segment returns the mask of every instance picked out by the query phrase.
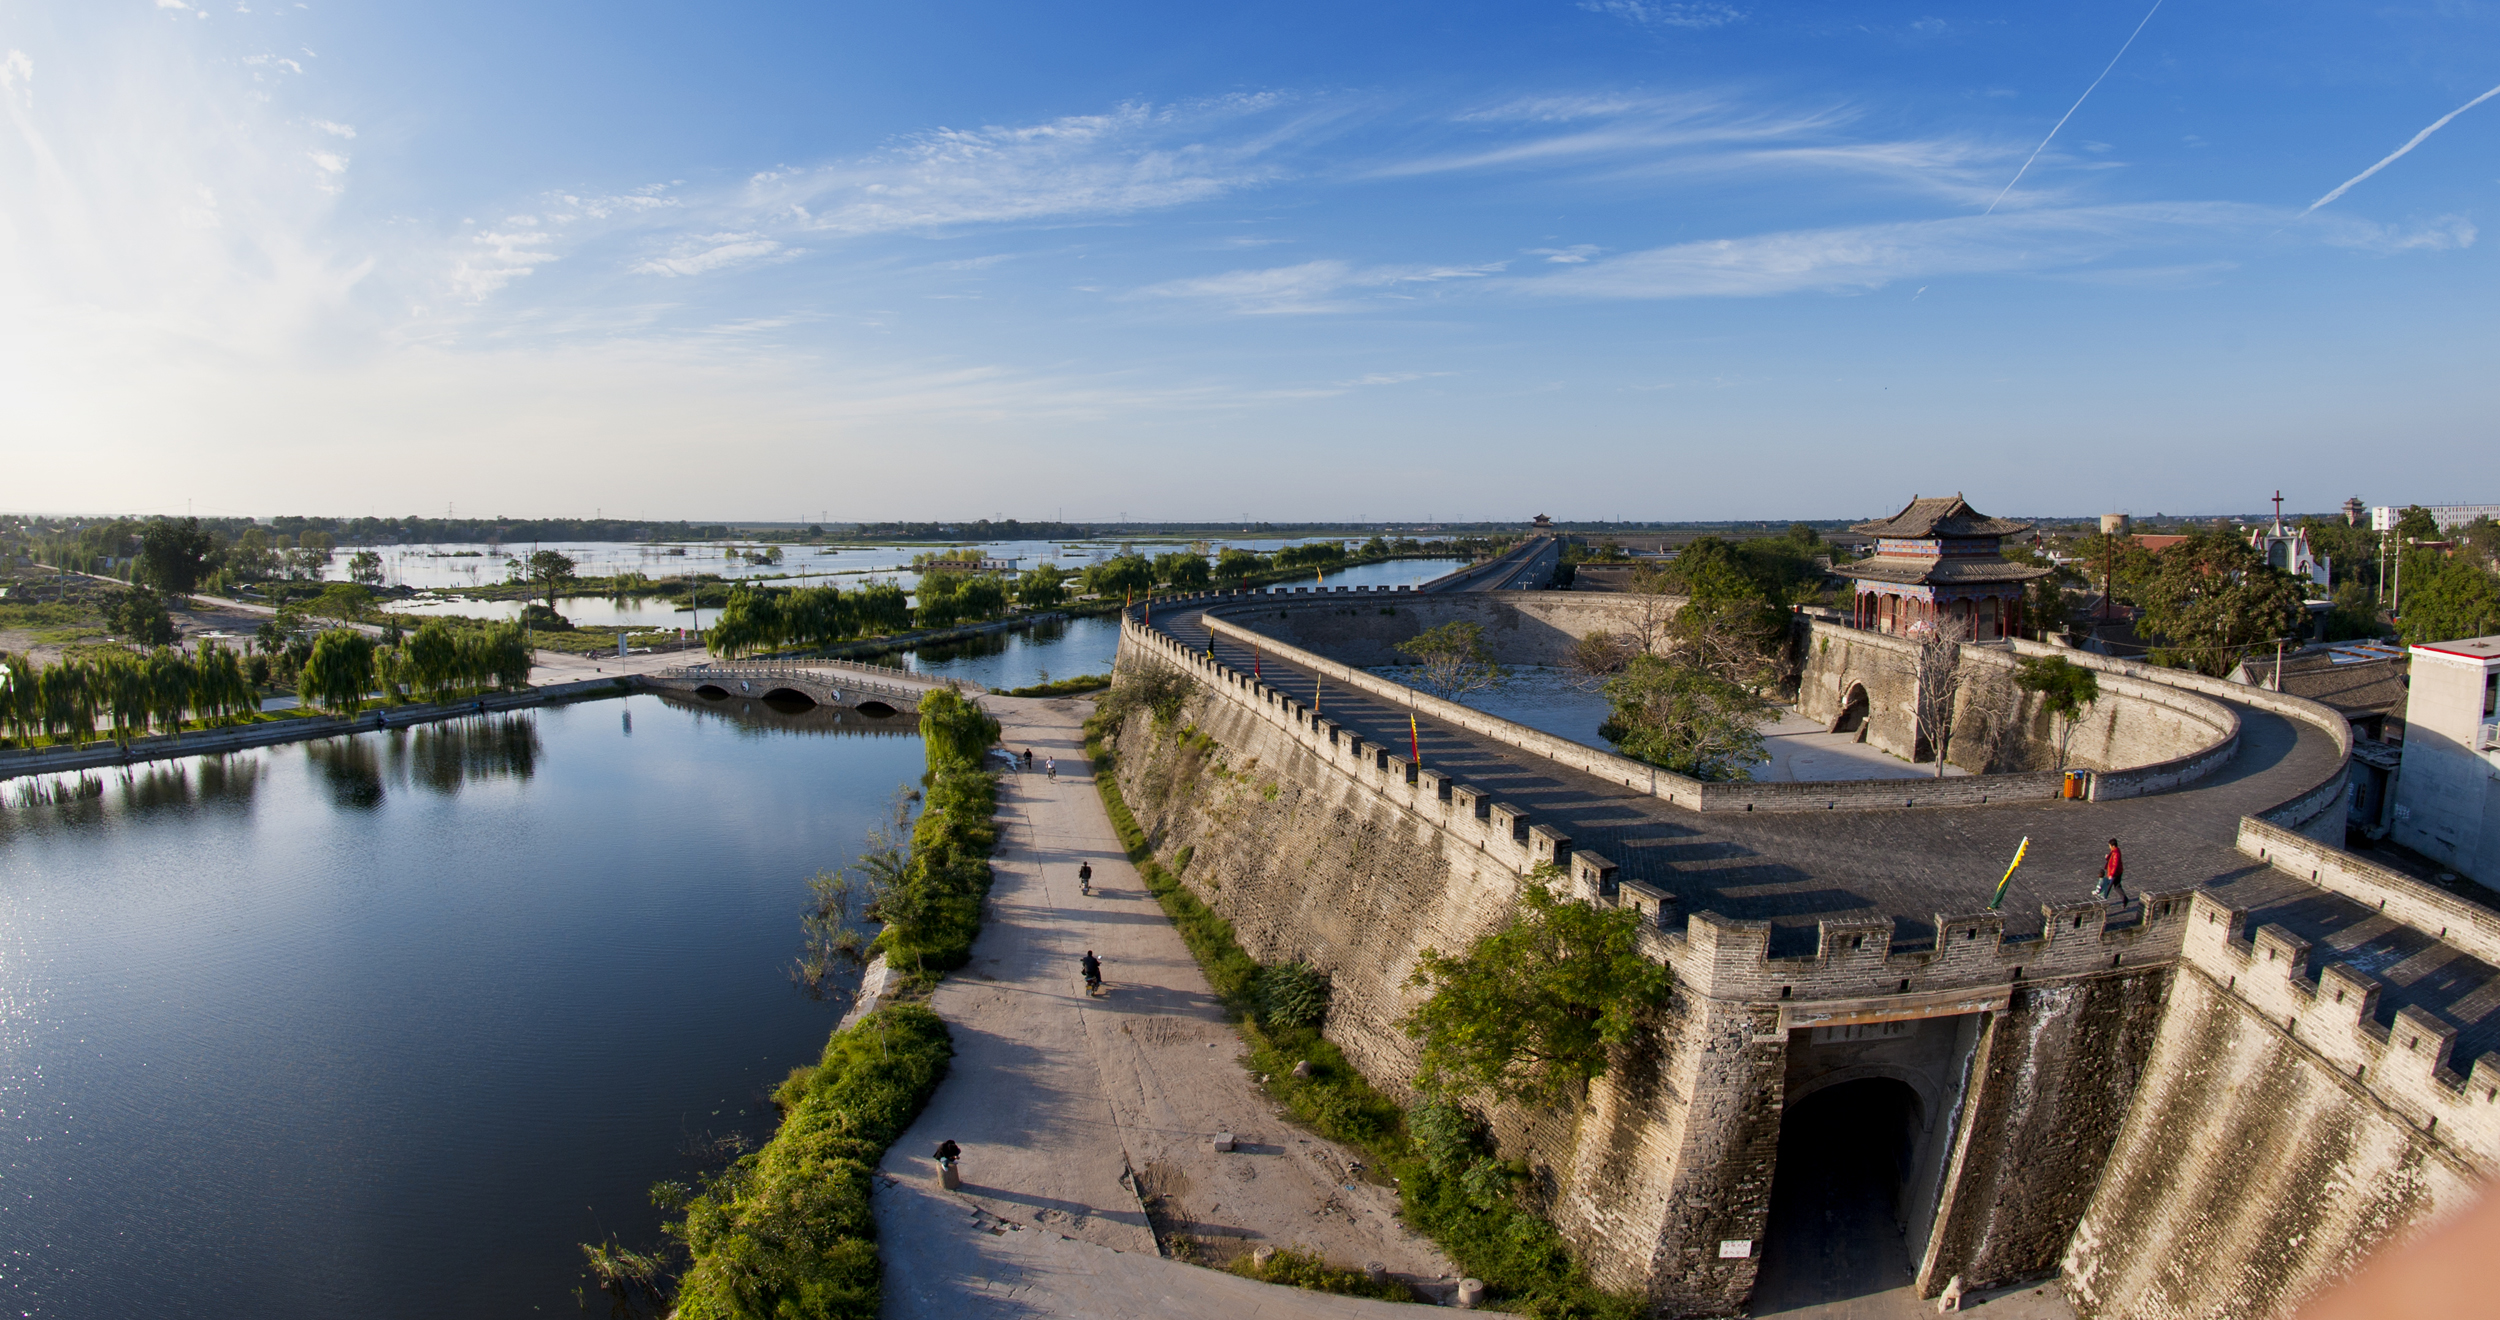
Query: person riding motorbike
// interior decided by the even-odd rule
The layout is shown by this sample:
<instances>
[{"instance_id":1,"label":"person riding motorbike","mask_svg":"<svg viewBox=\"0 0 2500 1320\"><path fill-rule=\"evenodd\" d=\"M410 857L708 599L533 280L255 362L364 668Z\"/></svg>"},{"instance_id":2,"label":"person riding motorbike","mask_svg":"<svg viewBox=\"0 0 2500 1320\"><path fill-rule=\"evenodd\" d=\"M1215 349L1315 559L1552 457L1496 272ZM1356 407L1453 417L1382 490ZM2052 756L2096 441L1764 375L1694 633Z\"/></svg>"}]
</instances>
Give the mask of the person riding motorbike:
<instances>
[{"instance_id":1,"label":"person riding motorbike","mask_svg":"<svg viewBox=\"0 0 2500 1320\"><path fill-rule=\"evenodd\" d=\"M1087 950L1079 962L1087 994L1091 998L1099 993L1102 984L1100 959L1091 950Z\"/></svg>"}]
</instances>

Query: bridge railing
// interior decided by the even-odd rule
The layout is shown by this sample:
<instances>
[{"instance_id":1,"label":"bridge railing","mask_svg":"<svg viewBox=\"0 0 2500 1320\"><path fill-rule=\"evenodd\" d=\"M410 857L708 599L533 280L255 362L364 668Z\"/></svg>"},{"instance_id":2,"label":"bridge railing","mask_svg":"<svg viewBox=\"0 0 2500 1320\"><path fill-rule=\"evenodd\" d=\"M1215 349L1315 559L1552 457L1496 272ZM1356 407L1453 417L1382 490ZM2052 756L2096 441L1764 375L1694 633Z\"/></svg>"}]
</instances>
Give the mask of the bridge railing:
<instances>
[{"instance_id":1,"label":"bridge railing","mask_svg":"<svg viewBox=\"0 0 2500 1320\"><path fill-rule=\"evenodd\" d=\"M773 680L809 682L836 688L841 692L880 698L903 709L917 709L919 703L933 688L905 687L862 679L831 679L820 671L807 667L760 665L719 666L703 665L670 668L649 673L650 678L703 682Z\"/></svg>"},{"instance_id":2,"label":"bridge railing","mask_svg":"<svg viewBox=\"0 0 2500 1320\"><path fill-rule=\"evenodd\" d=\"M889 681L900 679L936 687L948 688L967 695L987 694L988 690L984 685L967 679L927 676L904 668L829 658L812 658L805 660L717 661L692 667L727 673L783 673L832 670L861 674Z\"/></svg>"}]
</instances>

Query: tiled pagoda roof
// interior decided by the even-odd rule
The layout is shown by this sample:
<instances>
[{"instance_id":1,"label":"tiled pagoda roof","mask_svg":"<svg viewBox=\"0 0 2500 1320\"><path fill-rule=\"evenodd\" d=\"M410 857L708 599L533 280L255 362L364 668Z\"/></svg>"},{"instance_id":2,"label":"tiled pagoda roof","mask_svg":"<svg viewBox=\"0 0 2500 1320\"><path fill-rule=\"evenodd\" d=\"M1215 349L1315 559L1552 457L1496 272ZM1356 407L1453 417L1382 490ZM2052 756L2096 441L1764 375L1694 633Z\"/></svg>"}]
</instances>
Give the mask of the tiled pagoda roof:
<instances>
[{"instance_id":1,"label":"tiled pagoda roof","mask_svg":"<svg viewBox=\"0 0 2500 1320\"><path fill-rule=\"evenodd\" d=\"M1855 525L1853 531L1882 538L2006 536L2030 529L2031 524L2013 520L1990 518L1975 512L1959 494L1953 497L1915 498L1901 511L1889 518Z\"/></svg>"},{"instance_id":2,"label":"tiled pagoda roof","mask_svg":"<svg viewBox=\"0 0 2500 1320\"><path fill-rule=\"evenodd\" d=\"M2020 583L2046 576L2055 570L2045 566L2034 566L1998 559L1958 560L1877 556L1873 558L1835 565L1833 571L1840 576L1871 582L1938 585L2002 583Z\"/></svg>"}]
</instances>

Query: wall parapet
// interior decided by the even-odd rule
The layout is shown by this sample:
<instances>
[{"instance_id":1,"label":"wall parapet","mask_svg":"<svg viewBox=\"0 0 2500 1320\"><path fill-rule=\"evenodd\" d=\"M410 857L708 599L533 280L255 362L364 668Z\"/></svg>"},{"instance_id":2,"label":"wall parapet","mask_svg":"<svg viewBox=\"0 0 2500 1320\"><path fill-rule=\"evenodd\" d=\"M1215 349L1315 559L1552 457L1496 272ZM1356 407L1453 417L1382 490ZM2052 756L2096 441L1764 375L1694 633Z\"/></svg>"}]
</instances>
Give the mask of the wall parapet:
<instances>
[{"instance_id":1,"label":"wall parapet","mask_svg":"<svg viewBox=\"0 0 2500 1320\"><path fill-rule=\"evenodd\" d=\"M2137 921L2114 925L2103 902L2042 907L2043 929L2036 936L2007 938L2003 913L1937 914L1930 945L1895 947L1890 921L1825 920L1814 955L1775 958L1769 955L1769 924L1683 910L1674 893L1652 882L1622 876L1614 862L1489 792L1364 738L1292 697L1131 618L1124 618L1123 642L1189 673L1213 694L1281 730L1332 770L1403 808L1518 877L1549 863L1561 869L1577 894L1610 906L1634 905L1644 916L1639 941L1643 953L1674 968L1680 983L1713 1000L1806 1006L1812 1001L1861 999L1875 986L1909 998L1990 985L2018 986L2104 974L2168 961L2176 955L2188 891L2145 893ZM1269 652L1301 664L1294 647ZM1221 619L1209 620L1219 632L1239 631Z\"/></svg>"},{"instance_id":2,"label":"wall parapet","mask_svg":"<svg viewBox=\"0 0 2500 1320\"><path fill-rule=\"evenodd\" d=\"M1223 615L1304 602L1268 596L1226 601L1230 593L1209 593L1219 603L1208 606L1203 615L1211 631L1350 688L1408 707L1418 714L1690 810L1708 812L1868 810L1980 805L1994 802L2055 799L2061 794L2062 776L2052 771L1926 779L1828 781L1799 783L1707 782L1608 752L1419 691L1251 629ZM1124 616L1124 636L1134 632L1141 646L1163 655L1226 668L1164 634ZM1322 592L1311 604L1335 594Z\"/></svg>"},{"instance_id":3,"label":"wall parapet","mask_svg":"<svg viewBox=\"0 0 2500 1320\"><path fill-rule=\"evenodd\" d=\"M2438 1143L2479 1175L2500 1168L2500 1055L2486 1054L2459 1067L2453 1056L2457 1030L2413 1005L2400 1008L2384 1026L2376 1017L2385 983L2369 972L2342 961L2325 961L2314 978L2309 975L2310 943L2271 923L2242 937L2248 914L2203 892L2193 896L2180 960L2346 1081Z\"/></svg>"},{"instance_id":4,"label":"wall parapet","mask_svg":"<svg viewBox=\"0 0 2500 1320\"><path fill-rule=\"evenodd\" d=\"M2229 706L2141 674L2104 670L2103 696L2153 706L2183 725L2206 731L2199 742L2181 754L2148 763L2089 770L2086 796L2092 801L2110 801L2171 791L2208 777L2238 753L2242 722ZM1896 657L1904 673L1915 674L1917 641L1812 615L1799 615L1809 657L1820 653L1836 641ZM1963 643L1961 661L2011 678L2018 659L1999 646ZM2054 796L2061 777L2054 772L2040 772L2049 775L2050 796ZM2017 776L1991 775L1990 779L2011 779Z\"/></svg>"},{"instance_id":5,"label":"wall parapet","mask_svg":"<svg viewBox=\"0 0 2500 1320\"><path fill-rule=\"evenodd\" d=\"M2313 823L2325 810L2342 799L2353 741L2349 722L2331 707L2302 697L2213 678L2190 671L2164 668L2045 643L2017 640L2010 644L2016 654L2027 656L2059 656L2106 674L2120 675L2193 692L2225 702L2246 705L2317 727L2332 739L2337 749L2337 768L2327 779L2256 815L2262 819L2294 830Z\"/></svg>"}]
</instances>

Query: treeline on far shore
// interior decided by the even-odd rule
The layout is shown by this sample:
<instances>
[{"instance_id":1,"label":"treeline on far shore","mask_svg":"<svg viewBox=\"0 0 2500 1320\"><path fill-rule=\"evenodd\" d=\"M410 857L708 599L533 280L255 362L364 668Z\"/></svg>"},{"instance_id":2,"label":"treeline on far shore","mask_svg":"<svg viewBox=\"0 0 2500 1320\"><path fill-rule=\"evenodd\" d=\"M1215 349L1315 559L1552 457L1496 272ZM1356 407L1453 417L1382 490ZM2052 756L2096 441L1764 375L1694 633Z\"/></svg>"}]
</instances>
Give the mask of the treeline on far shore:
<instances>
[{"instance_id":1,"label":"treeline on far shore","mask_svg":"<svg viewBox=\"0 0 2500 1320\"><path fill-rule=\"evenodd\" d=\"M704 637L714 655L735 657L773 649L823 646L917 628L947 628L999 619L1019 608L1029 611L1052 609L1083 595L1117 602L1160 590L1187 591L1258 584L1396 558L1438 554L1477 557L1493 552L1500 542L1391 542L1377 537L1352 551L1335 542L1306 543L1266 555L1235 546L1213 556L1189 549L1152 556L1130 551L1073 571L1047 563L1014 575L982 570L976 562L925 554L913 563L920 576L913 593L886 582L846 590L836 585L809 587L738 586Z\"/></svg>"}]
</instances>

